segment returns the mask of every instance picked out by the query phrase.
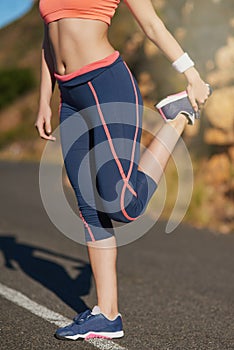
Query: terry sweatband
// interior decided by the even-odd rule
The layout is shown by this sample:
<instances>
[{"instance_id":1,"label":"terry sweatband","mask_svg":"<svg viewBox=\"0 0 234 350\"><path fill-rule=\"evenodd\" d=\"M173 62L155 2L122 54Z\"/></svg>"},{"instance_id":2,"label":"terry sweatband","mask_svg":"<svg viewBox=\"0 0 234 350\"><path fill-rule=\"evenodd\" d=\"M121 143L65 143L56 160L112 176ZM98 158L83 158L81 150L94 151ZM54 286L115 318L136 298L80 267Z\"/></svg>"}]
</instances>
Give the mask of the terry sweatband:
<instances>
[{"instance_id":1,"label":"terry sweatband","mask_svg":"<svg viewBox=\"0 0 234 350\"><path fill-rule=\"evenodd\" d=\"M187 53L185 53L176 60L172 63L172 67L180 73L184 73L188 68L190 68L194 66L194 62L191 59Z\"/></svg>"}]
</instances>

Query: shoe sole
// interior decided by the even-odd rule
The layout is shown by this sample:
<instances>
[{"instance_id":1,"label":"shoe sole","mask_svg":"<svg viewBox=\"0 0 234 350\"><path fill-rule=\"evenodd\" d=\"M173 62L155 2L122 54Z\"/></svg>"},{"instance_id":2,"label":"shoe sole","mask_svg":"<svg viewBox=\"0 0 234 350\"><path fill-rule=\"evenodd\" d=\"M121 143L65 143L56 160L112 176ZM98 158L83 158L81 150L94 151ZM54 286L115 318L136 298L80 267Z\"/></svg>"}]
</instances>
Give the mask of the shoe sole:
<instances>
[{"instance_id":1,"label":"shoe sole","mask_svg":"<svg viewBox=\"0 0 234 350\"><path fill-rule=\"evenodd\" d=\"M100 338L109 339L120 338L124 336L124 332L123 331L119 331L117 332L90 332L83 334L78 334L71 336L61 336L55 333L55 337L60 340L73 340L84 339L86 340L94 338Z\"/></svg>"}]
</instances>

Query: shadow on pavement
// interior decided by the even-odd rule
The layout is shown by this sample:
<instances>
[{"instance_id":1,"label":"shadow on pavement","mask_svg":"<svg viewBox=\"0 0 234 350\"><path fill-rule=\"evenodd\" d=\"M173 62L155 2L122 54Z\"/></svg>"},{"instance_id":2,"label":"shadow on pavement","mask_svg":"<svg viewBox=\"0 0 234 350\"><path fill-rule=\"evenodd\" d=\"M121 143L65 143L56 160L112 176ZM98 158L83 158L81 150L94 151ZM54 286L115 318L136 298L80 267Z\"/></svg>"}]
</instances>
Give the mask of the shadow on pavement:
<instances>
[{"instance_id":1,"label":"shadow on pavement","mask_svg":"<svg viewBox=\"0 0 234 350\"><path fill-rule=\"evenodd\" d=\"M90 264L80 259L77 259L36 246L17 242L16 237L10 234L6 233L5 236L0 235L0 251L2 251L5 260L4 263L6 268L11 269L15 269L14 262L16 262L25 274L32 278L53 292L67 304L77 312L81 312L88 308L87 307L80 297L89 294L91 286L91 278L92 274ZM72 278L64 265L68 262L68 263L72 264L72 270L76 273L76 277ZM64 264L57 261L62 259L66 261ZM78 269L78 276L76 272Z\"/></svg>"}]
</instances>

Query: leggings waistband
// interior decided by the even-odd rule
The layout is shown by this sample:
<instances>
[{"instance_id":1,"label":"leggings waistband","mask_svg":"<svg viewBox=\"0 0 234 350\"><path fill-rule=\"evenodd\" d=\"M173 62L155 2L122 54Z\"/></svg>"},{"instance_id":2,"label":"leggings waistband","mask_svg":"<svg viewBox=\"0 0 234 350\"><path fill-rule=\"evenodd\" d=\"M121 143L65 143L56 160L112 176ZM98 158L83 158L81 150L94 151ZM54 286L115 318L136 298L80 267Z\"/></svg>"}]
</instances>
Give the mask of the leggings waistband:
<instances>
[{"instance_id":1,"label":"leggings waistband","mask_svg":"<svg viewBox=\"0 0 234 350\"><path fill-rule=\"evenodd\" d=\"M61 82L65 82L70 80L79 76L95 70L101 68L108 66L114 63L120 55L118 51L115 51L115 52L108 56L102 59L91 63L86 65L79 69L71 73L63 75L60 75L56 73L54 73L55 78L59 81Z\"/></svg>"}]
</instances>

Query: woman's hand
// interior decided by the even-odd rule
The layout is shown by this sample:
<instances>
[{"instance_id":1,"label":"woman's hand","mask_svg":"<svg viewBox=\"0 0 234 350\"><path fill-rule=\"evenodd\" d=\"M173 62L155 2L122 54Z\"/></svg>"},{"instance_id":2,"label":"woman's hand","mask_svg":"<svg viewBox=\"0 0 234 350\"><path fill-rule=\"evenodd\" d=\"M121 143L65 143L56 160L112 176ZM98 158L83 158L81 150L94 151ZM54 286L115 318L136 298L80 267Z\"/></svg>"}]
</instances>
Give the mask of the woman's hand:
<instances>
[{"instance_id":1,"label":"woman's hand","mask_svg":"<svg viewBox=\"0 0 234 350\"><path fill-rule=\"evenodd\" d=\"M51 135L52 130L51 125L51 118L52 114L50 106L48 104L44 104L46 105L40 106L36 122L35 123L35 127L36 127L41 138L52 141L54 141L57 139Z\"/></svg>"},{"instance_id":2,"label":"woman's hand","mask_svg":"<svg viewBox=\"0 0 234 350\"><path fill-rule=\"evenodd\" d=\"M197 112L203 107L210 94L210 89L208 85L202 80L199 74L196 69L194 67L190 68L186 71L184 73L188 81L187 92L188 92L188 96L192 105L193 109Z\"/></svg>"}]
</instances>

